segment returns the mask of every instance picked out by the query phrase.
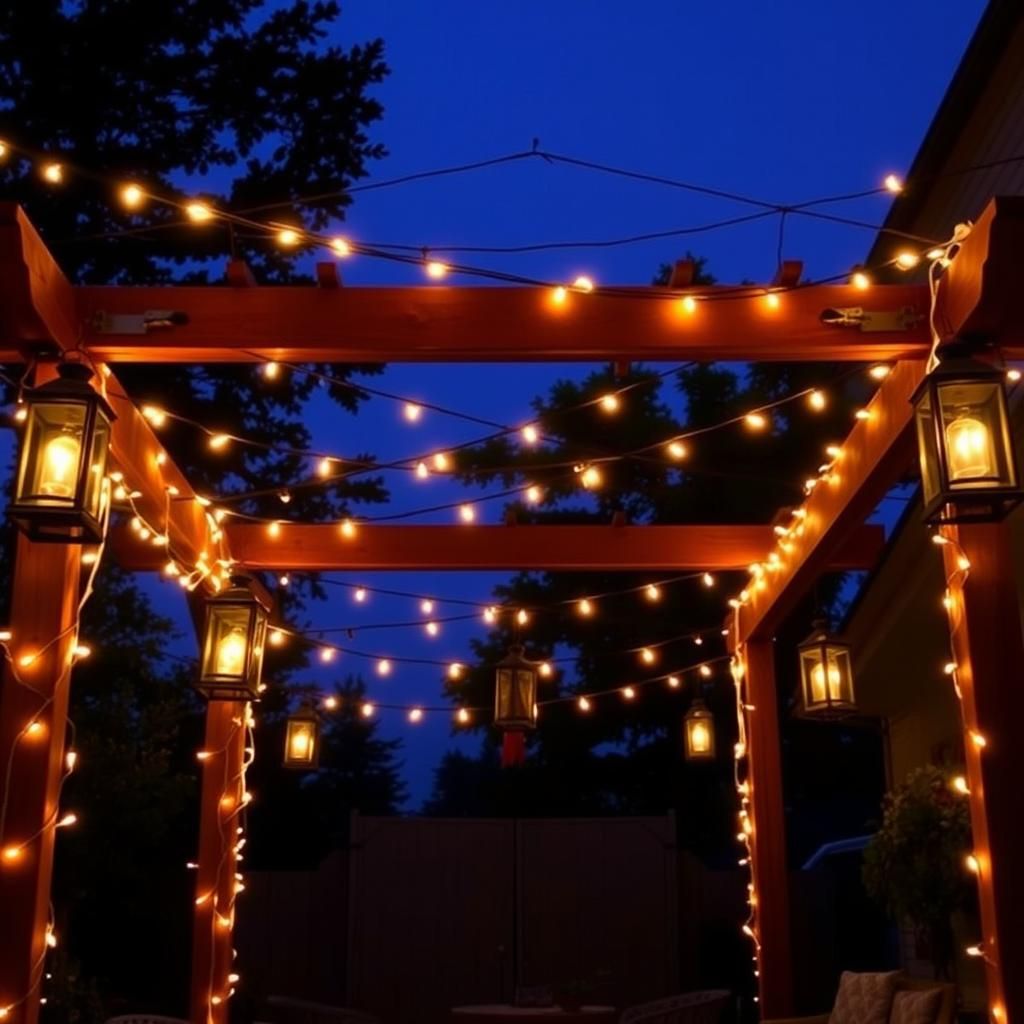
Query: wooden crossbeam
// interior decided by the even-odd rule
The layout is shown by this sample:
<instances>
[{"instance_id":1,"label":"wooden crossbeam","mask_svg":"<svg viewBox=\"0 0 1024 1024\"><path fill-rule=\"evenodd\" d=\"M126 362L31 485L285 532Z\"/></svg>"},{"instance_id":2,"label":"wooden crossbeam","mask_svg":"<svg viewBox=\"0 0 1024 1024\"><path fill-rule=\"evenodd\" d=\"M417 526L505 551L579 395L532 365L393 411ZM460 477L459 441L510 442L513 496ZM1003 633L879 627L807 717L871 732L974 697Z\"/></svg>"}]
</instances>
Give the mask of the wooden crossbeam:
<instances>
[{"instance_id":1,"label":"wooden crossbeam","mask_svg":"<svg viewBox=\"0 0 1024 1024\"><path fill-rule=\"evenodd\" d=\"M281 525L277 536L271 538L265 525L224 523L231 552L239 568L264 571L381 570L543 570L552 571L647 570L654 572L719 571L745 569L769 547L774 534L767 525L621 526L475 526L361 525L353 538L343 537L336 525ZM884 543L884 530L874 525L855 531L835 553L831 566L836 569L864 569L874 565ZM139 540L130 530L115 531L112 540L114 553L122 567L138 571L161 569L166 560L153 546Z\"/></svg>"},{"instance_id":2,"label":"wooden crossbeam","mask_svg":"<svg viewBox=\"0 0 1024 1024\"><path fill-rule=\"evenodd\" d=\"M82 334L75 288L67 280L22 210L12 204L0 204L0 336L22 338L24 346L23 355L37 354L45 358L55 358L62 352L77 348ZM138 493L136 508L147 521L169 534L171 550L191 567L202 552L228 554L223 542L215 546L202 508L194 501L168 501L169 496L195 497L189 483L167 454L145 418L140 414L110 369L97 361L94 385L102 390L117 416L111 433L111 453L114 464L124 475L127 489Z\"/></svg>"}]
</instances>

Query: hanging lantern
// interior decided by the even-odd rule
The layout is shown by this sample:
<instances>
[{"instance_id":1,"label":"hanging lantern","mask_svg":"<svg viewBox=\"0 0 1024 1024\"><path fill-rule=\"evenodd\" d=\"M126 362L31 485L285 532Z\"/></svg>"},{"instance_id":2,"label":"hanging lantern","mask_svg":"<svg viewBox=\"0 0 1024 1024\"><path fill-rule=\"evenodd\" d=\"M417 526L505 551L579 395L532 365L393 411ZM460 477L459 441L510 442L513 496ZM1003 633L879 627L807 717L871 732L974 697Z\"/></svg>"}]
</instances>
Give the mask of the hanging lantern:
<instances>
[{"instance_id":1,"label":"hanging lantern","mask_svg":"<svg viewBox=\"0 0 1024 1024\"><path fill-rule=\"evenodd\" d=\"M253 700L259 692L266 631L271 605L270 596L258 582L246 576L234 576L230 588L207 599L201 670L197 689L209 700Z\"/></svg>"},{"instance_id":2,"label":"hanging lantern","mask_svg":"<svg viewBox=\"0 0 1024 1024\"><path fill-rule=\"evenodd\" d=\"M319 766L320 722L317 713L308 703L303 703L296 712L289 716L286 722L284 757L283 763L285 768L301 770L314 770Z\"/></svg>"},{"instance_id":3,"label":"hanging lantern","mask_svg":"<svg viewBox=\"0 0 1024 1024\"><path fill-rule=\"evenodd\" d=\"M12 520L31 540L67 543L99 543L103 540L104 496L110 429L115 415L105 399L88 383L93 372L82 363L64 362L58 368L58 377L28 392L25 431L21 449L14 499L9 509Z\"/></svg>"},{"instance_id":4,"label":"hanging lantern","mask_svg":"<svg viewBox=\"0 0 1024 1024\"><path fill-rule=\"evenodd\" d=\"M715 735L713 714L700 697L694 699L684 718L685 756L688 761L709 761L715 759Z\"/></svg>"},{"instance_id":5,"label":"hanging lantern","mask_svg":"<svg viewBox=\"0 0 1024 1024\"><path fill-rule=\"evenodd\" d=\"M913 397L920 460L925 518L933 523L998 521L1024 498L1010 428L1003 373L998 367L963 354L963 349L949 347L936 368L922 381Z\"/></svg>"},{"instance_id":6,"label":"hanging lantern","mask_svg":"<svg viewBox=\"0 0 1024 1024\"><path fill-rule=\"evenodd\" d=\"M816 620L812 634L799 646L802 710L805 715L818 718L841 717L856 711L850 646L829 635L825 620Z\"/></svg>"},{"instance_id":7,"label":"hanging lantern","mask_svg":"<svg viewBox=\"0 0 1024 1024\"><path fill-rule=\"evenodd\" d=\"M523 647L517 644L512 647L509 653L496 667L495 725L504 732L502 761L505 766L520 763L525 759L525 732L535 727L537 714L537 697L538 665L524 658Z\"/></svg>"}]
</instances>

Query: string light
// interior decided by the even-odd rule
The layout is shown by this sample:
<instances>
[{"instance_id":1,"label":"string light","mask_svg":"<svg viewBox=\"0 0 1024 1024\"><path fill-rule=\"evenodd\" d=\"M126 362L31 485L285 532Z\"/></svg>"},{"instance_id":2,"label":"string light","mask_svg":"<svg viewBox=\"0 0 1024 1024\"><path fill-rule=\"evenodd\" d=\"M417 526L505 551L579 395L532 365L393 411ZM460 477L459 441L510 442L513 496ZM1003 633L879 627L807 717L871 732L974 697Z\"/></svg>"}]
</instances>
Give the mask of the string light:
<instances>
[{"instance_id":1,"label":"string light","mask_svg":"<svg viewBox=\"0 0 1024 1024\"><path fill-rule=\"evenodd\" d=\"M652 582L645 587L644 592L646 599L650 602L655 603L660 601L662 594L660 588Z\"/></svg>"},{"instance_id":2,"label":"string light","mask_svg":"<svg viewBox=\"0 0 1024 1024\"><path fill-rule=\"evenodd\" d=\"M186 204L185 208L185 212L188 218L195 223L205 223L212 219L214 215L213 210L205 203L198 201L193 201Z\"/></svg>"},{"instance_id":3,"label":"string light","mask_svg":"<svg viewBox=\"0 0 1024 1024\"><path fill-rule=\"evenodd\" d=\"M768 420L766 416L758 412L751 412L744 417L744 421L749 428L756 431L760 431L766 428L768 424Z\"/></svg>"},{"instance_id":4,"label":"string light","mask_svg":"<svg viewBox=\"0 0 1024 1024\"><path fill-rule=\"evenodd\" d=\"M278 230L276 237L278 244L286 248L292 248L298 245L301 240L301 236L299 232L293 228L285 227Z\"/></svg>"},{"instance_id":5,"label":"string light","mask_svg":"<svg viewBox=\"0 0 1024 1024\"><path fill-rule=\"evenodd\" d=\"M456 714L457 721L461 724L466 724L470 722L471 718L470 712L465 708L460 708Z\"/></svg>"},{"instance_id":6,"label":"string light","mask_svg":"<svg viewBox=\"0 0 1024 1024\"><path fill-rule=\"evenodd\" d=\"M592 278L586 275L578 275L573 282L573 288L579 292L588 293L594 292L595 284Z\"/></svg>"},{"instance_id":7,"label":"string light","mask_svg":"<svg viewBox=\"0 0 1024 1024\"><path fill-rule=\"evenodd\" d=\"M531 484L524 493L524 496L527 503L535 505L540 503L543 497L543 493L540 487Z\"/></svg>"},{"instance_id":8,"label":"string light","mask_svg":"<svg viewBox=\"0 0 1024 1024\"><path fill-rule=\"evenodd\" d=\"M815 389L808 393L807 400L809 405L813 410L818 411L824 410L827 405L827 400L825 394L819 390Z\"/></svg>"},{"instance_id":9,"label":"string light","mask_svg":"<svg viewBox=\"0 0 1024 1024\"><path fill-rule=\"evenodd\" d=\"M280 364L272 360L263 364L262 371L264 378L271 380L277 379L280 373Z\"/></svg>"},{"instance_id":10,"label":"string light","mask_svg":"<svg viewBox=\"0 0 1024 1024\"><path fill-rule=\"evenodd\" d=\"M404 417L408 422L413 423L417 422L421 419L422 413L422 408L419 404L412 402L405 402L403 409L403 413Z\"/></svg>"},{"instance_id":11,"label":"string light","mask_svg":"<svg viewBox=\"0 0 1024 1024\"><path fill-rule=\"evenodd\" d=\"M528 424L521 429L521 435L524 441L530 445L535 445L539 440L540 435L536 427L531 424Z\"/></svg>"},{"instance_id":12,"label":"string light","mask_svg":"<svg viewBox=\"0 0 1024 1024\"><path fill-rule=\"evenodd\" d=\"M680 304L684 312L691 315L697 311L697 299L693 296L688 295L683 297Z\"/></svg>"},{"instance_id":13,"label":"string light","mask_svg":"<svg viewBox=\"0 0 1024 1024\"><path fill-rule=\"evenodd\" d=\"M676 461L680 461L686 458L688 453L685 445L679 441L672 441L666 447L669 457Z\"/></svg>"},{"instance_id":14,"label":"string light","mask_svg":"<svg viewBox=\"0 0 1024 1024\"><path fill-rule=\"evenodd\" d=\"M593 613L593 605L586 597L578 601L577 608L580 614L585 617L590 617Z\"/></svg>"},{"instance_id":15,"label":"string light","mask_svg":"<svg viewBox=\"0 0 1024 1024\"><path fill-rule=\"evenodd\" d=\"M443 262L435 260L429 260L425 266L425 270L428 277L435 280L439 280L443 278L447 275L449 268L447 264Z\"/></svg>"},{"instance_id":16,"label":"string light","mask_svg":"<svg viewBox=\"0 0 1024 1024\"><path fill-rule=\"evenodd\" d=\"M636 696L636 689L632 686L626 686L622 688L621 693L625 700L633 700Z\"/></svg>"},{"instance_id":17,"label":"string light","mask_svg":"<svg viewBox=\"0 0 1024 1024\"><path fill-rule=\"evenodd\" d=\"M136 184L129 183L122 186L119 192L119 197L121 202L127 209L134 210L140 208L144 203L146 196L142 188Z\"/></svg>"},{"instance_id":18,"label":"string light","mask_svg":"<svg viewBox=\"0 0 1024 1024\"><path fill-rule=\"evenodd\" d=\"M582 695L577 698L577 706L581 712L589 712L592 706L591 701L586 696Z\"/></svg>"},{"instance_id":19,"label":"string light","mask_svg":"<svg viewBox=\"0 0 1024 1024\"><path fill-rule=\"evenodd\" d=\"M884 178L884 187L890 192L894 194L898 194L902 192L904 187L902 181L897 175L890 173Z\"/></svg>"},{"instance_id":20,"label":"string light","mask_svg":"<svg viewBox=\"0 0 1024 1024\"><path fill-rule=\"evenodd\" d=\"M331 239L329 243L330 247L336 255L342 258L349 256L352 251L350 243L343 237L338 236Z\"/></svg>"},{"instance_id":21,"label":"string light","mask_svg":"<svg viewBox=\"0 0 1024 1024\"><path fill-rule=\"evenodd\" d=\"M903 270L908 270L912 269L918 265L920 261L918 254L908 250L902 250L897 255L895 259L896 265Z\"/></svg>"},{"instance_id":22,"label":"string light","mask_svg":"<svg viewBox=\"0 0 1024 1024\"><path fill-rule=\"evenodd\" d=\"M601 397L600 402L601 409L606 413L611 414L617 413L620 409L621 405L619 397L612 392Z\"/></svg>"},{"instance_id":23,"label":"string light","mask_svg":"<svg viewBox=\"0 0 1024 1024\"><path fill-rule=\"evenodd\" d=\"M41 172L43 178L50 184L62 184L64 180L64 169L62 164L58 162L50 162L43 165Z\"/></svg>"},{"instance_id":24,"label":"string light","mask_svg":"<svg viewBox=\"0 0 1024 1024\"><path fill-rule=\"evenodd\" d=\"M670 688L675 689L679 688L681 684L681 681L678 676L673 675L669 675L666 680L667 684Z\"/></svg>"},{"instance_id":25,"label":"string light","mask_svg":"<svg viewBox=\"0 0 1024 1024\"><path fill-rule=\"evenodd\" d=\"M459 516L463 523L471 523L475 521L476 517L476 513L474 507L470 504L466 503L459 506Z\"/></svg>"},{"instance_id":26,"label":"string light","mask_svg":"<svg viewBox=\"0 0 1024 1024\"><path fill-rule=\"evenodd\" d=\"M599 469L594 466L588 466L581 471L580 478L582 484L584 488L593 490L599 488L602 483L602 475Z\"/></svg>"},{"instance_id":27,"label":"string light","mask_svg":"<svg viewBox=\"0 0 1024 1024\"><path fill-rule=\"evenodd\" d=\"M870 276L864 271L858 270L853 272L850 278L850 282L852 286L859 290L866 290L870 288L872 282Z\"/></svg>"}]
</instances>

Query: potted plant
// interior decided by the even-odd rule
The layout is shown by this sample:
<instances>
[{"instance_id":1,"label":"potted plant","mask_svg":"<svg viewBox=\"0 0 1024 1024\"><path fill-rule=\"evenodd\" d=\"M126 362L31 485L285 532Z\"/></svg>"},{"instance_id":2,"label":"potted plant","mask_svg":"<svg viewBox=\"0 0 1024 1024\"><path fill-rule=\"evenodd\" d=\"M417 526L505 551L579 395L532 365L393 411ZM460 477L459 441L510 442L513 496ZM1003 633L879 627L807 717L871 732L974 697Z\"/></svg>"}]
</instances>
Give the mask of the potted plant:
<instances>
[{"instance_id":1,"label":"potted plant","mask_svg":"<svg viewBox=\"0 0 1024 1024\"><path fill-rule=\"evenodd\" d=\"M929 953L937 978L950 979L954 959L953 914L971 905L973 886L965 864L972 842L967 801L949 785L950 773L933 766L913 770L904 783L885 796L882 825L864 852L863 877L866 890L898 921L910 923Z\"/></svg>"}]
</instances>

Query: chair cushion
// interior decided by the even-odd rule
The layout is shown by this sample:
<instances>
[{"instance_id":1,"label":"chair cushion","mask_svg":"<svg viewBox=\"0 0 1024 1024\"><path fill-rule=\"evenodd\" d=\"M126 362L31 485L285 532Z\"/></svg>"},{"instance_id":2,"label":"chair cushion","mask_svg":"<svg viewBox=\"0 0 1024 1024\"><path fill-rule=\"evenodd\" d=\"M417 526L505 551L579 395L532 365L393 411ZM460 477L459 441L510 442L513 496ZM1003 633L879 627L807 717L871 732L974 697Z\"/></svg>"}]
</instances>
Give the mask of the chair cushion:
<instances>
[{"instance_id":1,"label":"chair cushion","mask_svg":"<svg viewBox=\"0 0 1024 1024\"><path fill-rule=\"evenodd\" d=\"M846 971L841 975L839 988L834 1006L829 1019L829 1024L889 1024L889 1018L900 973L895 971L882 973L856 973Z\"/></svg>"},{"instance_id":2,"label":"chair cushion","mask_svg":"<svg viewBox=\"0 0 1024 1024\"><path fill-rule=\"evenodd\" d=\"M918 990L901 990L896 992L893 1000L889 1024L935 1024L942 1004L943 991L939 988Z\"/></svg>"}]
</instances>

